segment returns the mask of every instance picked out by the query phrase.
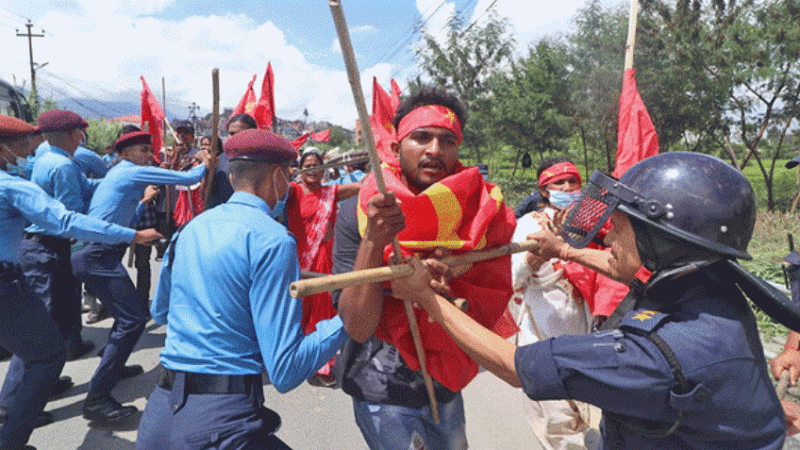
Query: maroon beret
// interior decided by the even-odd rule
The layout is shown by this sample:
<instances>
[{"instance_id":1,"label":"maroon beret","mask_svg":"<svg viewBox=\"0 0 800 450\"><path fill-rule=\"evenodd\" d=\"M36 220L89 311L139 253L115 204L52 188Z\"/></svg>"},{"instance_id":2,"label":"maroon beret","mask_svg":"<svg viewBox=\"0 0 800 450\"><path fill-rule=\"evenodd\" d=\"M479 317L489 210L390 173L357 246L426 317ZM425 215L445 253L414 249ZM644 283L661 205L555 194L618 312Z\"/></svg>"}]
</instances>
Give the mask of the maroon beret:
<instances>
[{"instance_id":1,"label":"maroon beret","mask_svg":"<svg viewBox=\"0 0 800 450\"><path fill-rule=\"evenodd\" d=\"M246 129L227 139L224 145L225 152L230 161L239 160L249 160L260 161L271 164L288 164L293 161L298 157L298 153L290 143L286 139L268 131L259 129Z\"/></svg>"},{"instance_id":2,"label":"maroon beret","mask_svg":"<svg viewBox=\"0 0 800 450\"><path fill-rule=\"evenodd\" d=\"M77 129L82 129L90 126L81 116L71 111L59 110L51 110L41 114L38 118L37 122L39 131L43 132L70 131Z\"/></svg>"},{"instance_id":3,"label":"maroon beret","mask_svg":"<svg viewBox=\"0 0 800 450\"><path fill-rule=\"evenodd\" d=\"M22 137L36 133L36 127L33 126L19 119L12 117L0 115L0 138L15 138Z\"/></svg>"},{"instance_id":4,"label":"maroon beret","mask_svg":"<svg viewBox=\"0 0 800 450\"><path fill-rule=\"evenodd\" d=\"M152 139L151 135L148 132L136 131L122 135L116 142L113 147L115 152L121 152L125 148L133 145L142 144L150 144Z\"/></svg>"}]
</instances>

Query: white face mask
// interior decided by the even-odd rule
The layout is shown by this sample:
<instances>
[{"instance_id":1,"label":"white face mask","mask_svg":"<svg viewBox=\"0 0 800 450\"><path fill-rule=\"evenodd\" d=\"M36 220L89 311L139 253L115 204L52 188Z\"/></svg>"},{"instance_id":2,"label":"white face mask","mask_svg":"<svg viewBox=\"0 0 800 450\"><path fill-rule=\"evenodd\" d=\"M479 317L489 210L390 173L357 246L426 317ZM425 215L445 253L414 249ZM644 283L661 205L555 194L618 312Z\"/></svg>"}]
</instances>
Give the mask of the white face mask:
<instances>
[{"instance_id":1,"label":"white face mask","mask_svg":"<svg viewBox=\"0 0 800 450\"><path fill-rule=\"evenodd\" d=\"M548 190L549 196L549 203L556 208L561 209L565 209L580 198L581 194L581 190L570 191L572 192L567 192L556 190Z\"/></svg>"}]
</instances>

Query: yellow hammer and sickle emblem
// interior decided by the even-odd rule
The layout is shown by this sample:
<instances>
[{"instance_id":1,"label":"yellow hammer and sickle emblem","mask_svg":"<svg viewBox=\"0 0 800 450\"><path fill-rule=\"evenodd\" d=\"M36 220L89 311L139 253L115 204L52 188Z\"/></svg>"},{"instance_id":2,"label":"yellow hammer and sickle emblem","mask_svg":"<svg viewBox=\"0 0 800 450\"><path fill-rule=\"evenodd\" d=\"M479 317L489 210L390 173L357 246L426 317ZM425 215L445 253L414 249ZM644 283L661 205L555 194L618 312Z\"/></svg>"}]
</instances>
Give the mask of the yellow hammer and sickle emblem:
<instances>
[{"instance_id":1,"label":"yellow hammer and sickle emblem","mask_svg":"<svg viewBox=\"0 0 800 450\"><path fill-rule=\"evenodd\" d=\"M633 318L634 319L643 322L652 318L656 313L655 311L649 310L645 310L636 314Z\"/></svg>"}]
</instances>

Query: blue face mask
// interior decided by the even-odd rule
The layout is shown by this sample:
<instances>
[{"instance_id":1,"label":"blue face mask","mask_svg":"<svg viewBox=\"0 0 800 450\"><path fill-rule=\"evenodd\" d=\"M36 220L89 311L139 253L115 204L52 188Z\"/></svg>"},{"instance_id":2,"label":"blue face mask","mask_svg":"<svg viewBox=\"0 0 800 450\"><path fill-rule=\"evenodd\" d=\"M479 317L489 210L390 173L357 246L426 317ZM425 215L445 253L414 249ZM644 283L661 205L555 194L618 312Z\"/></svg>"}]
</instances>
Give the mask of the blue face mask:
<instances>
[{"instance_id":1,"label":"blue face mask","mask_svg":"<svg viewBox=\"0 0 800 450\"><path fill-rule=\"evenodd\" d=\"M284 178L287 186L285 194L283 198L276 201L276 203L273 207L270 212L271 217L276 219L284 212L286 204L289 194L289 182L284 173L282 169L278 169L281 173ZM276 194L279 190L274 185Z\"/></svg>"},{"instance_id":2,"label":"blue face mask","mask_svg":"<svg viewBox=\"0 0 800 450\"><path fill-rule=\"evenodd\" d=\"M567 192L556 190L548 190L549 196L549 200L550 204L556 208L561 209L565 209L580 198L581 194L581 190L576 190L571 192Z\"/></svg>"}]
</instances>

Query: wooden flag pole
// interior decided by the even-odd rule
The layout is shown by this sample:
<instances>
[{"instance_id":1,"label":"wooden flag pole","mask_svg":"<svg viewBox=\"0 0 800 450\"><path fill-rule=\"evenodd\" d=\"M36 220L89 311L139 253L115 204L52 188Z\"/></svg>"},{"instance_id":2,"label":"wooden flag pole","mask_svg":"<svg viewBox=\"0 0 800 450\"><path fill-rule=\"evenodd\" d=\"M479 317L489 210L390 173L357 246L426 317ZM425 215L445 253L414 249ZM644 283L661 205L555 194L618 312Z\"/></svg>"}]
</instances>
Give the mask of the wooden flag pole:
<instances>
[{"instance_id":1,"label":"wooden flag pole","mask_svg":"<svg viewBox=\"0 0 800 450\"><path fill-rule=\"evenodd\" d=\"M411 265L401 264L364 270L304 279L295 282L290 285L290 292L293 297L300 298L322 292L327 292L354 285L388 281L409 276L414 273ZM525 251L532 251L538 247L537 241L531 240L512 243L503 246L485 250L473 251L459 255L455 255L442 258L441 262L452 268Z\"/></svg>"},{"instance_id":2,"label":"wooden flag pole","mask_svg":"<svg viewBox=\"0 0 800 450\"><path fill-rule=\"evenodd\" d=\"M373 135L368 116L359 74L349 34L340 0L328 0L329 5L337 31L347 71L349 81L356 105L370 158L370 162L379 192L385 195L387 192ZM439 421L438 407L431 378L426 366L426 358L417 321L411 302L405 301L404 304L418 359L425 382L434 420L438 425ZM401 257L401 253L398 239L395 235L392 244L396 263Z\"/></svg>"},{"instance_id":3,"label":"wooden flag pole","mask_svg":"<svg viewBox=\"0 0 800 450\"><path fill-rule=\"evenodd\" d=\"M219 69L215 67L212 71L212 98L213 102L212 111L212 124L211 147L211 153L212 157L216 158L221 150L218 148L219 134L219 128L218 130L220 104L219 85ZM215 170L208 170L206 177L203 195L203 200L204 206L208 204L214 177Z\"/></svg>"},{"instance_id":4,"label":"wooden flag pole","mask_svg":"<svg viewBox=\"0 0 800 450\"><path fill-rule=\"evenodd\" d=\"M639 4L638 0L631 0L630 4L628 33L627 37L624 69L629 69L633 68L633 59L637 26L638 18Z\"/></svg>"}]
</instances>

